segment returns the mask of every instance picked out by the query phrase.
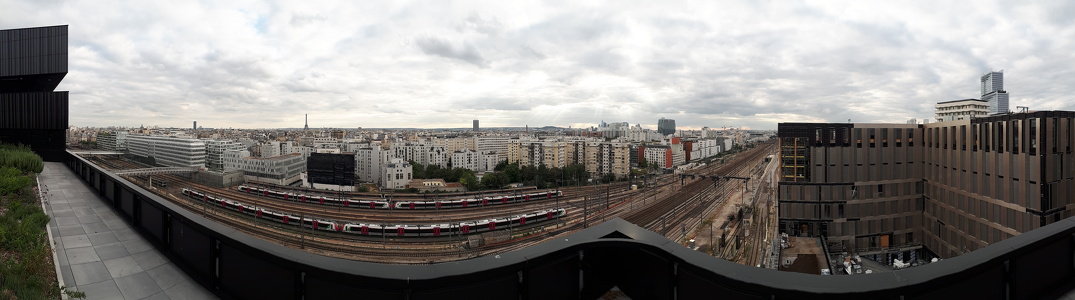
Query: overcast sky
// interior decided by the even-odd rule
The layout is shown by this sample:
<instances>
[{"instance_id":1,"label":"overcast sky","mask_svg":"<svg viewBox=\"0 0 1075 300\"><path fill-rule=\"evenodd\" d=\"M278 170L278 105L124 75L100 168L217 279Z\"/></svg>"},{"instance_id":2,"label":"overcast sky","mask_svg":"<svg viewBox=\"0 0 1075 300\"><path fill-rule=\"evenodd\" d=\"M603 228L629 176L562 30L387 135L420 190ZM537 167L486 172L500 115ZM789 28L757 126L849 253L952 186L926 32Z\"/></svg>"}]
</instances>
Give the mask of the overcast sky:
<instances>
[{"instance_id":1,"label":"overcast sky","mask_svg":"<svg viewBox=\"0 0 1075 300\"><path fill-rule=\"evenodd\" d=\"M932 117L935 102L980 97L979 77L990 70L1003 70L1012 108L1028 105L1032 110L1075 110L1075 1L1038 1L1033 5L987 1L852 1L848 2L742 1L643 2L549 1L425 2L288 1L0 1L0 29L69 24L70 71L58 89L70 91L71 126L127 126L150 125L187 127L195 119L204 127L258 128L303 127L303 114L310 114L310 127L391 127L448 128L467 127L477 118L483 127L518 126L594 126L600 122L628 122L654 128L659 117L675 119L680 128L739 126L757 129L775 129L777 122L894 122Z\"/></svg>"}]
</instances>

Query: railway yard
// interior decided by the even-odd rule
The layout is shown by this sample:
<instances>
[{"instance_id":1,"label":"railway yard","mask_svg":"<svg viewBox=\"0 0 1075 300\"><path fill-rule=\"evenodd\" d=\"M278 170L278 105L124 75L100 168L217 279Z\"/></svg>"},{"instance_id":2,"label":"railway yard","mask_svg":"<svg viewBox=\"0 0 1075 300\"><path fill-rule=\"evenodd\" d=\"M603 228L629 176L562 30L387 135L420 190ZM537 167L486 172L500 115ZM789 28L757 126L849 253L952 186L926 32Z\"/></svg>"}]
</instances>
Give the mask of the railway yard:
<instances>
[{"instance_id":1,"label":"railway yard","mask_svg":"<svg viewBox=\"0 0 1075 300\"><path fill-rule=\"evenodd\" d=\"M658 233L687 247L745 265L762 265L768 260L775 229L775 208L769 196L773 168L769 161L775 147L769 142L727 157L724 163L713 163L678 174L651 175L631 181L547 189L521 188L465 193L414 194L406 193L367 193L324 191L251 182L226 188L212 187L196 183L181 173L170 174L130 171L151 170L149 166L111 155L83 155L91 162L119 173L125 178L174 203L209 219L272 242L322 255L354 260L404 264L427 263L460 260L510 251L537 244L617 217Z\"/></svg>"}]
</instances>

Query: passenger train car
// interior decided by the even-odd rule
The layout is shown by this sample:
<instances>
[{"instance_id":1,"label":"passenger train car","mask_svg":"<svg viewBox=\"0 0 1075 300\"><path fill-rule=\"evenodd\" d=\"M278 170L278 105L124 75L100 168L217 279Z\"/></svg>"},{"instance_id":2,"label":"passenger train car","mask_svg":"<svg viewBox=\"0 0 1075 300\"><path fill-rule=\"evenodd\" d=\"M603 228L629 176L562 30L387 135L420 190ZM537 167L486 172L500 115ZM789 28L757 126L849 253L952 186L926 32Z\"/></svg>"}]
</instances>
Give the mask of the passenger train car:
<instances>
[{"instance_id":1,"label":"passenger train car","mask_svg":"<svg viewBox=\"0 0 1075 300\"><path fill-rule=\"evenodd\" d=\"M304 228L314 228L314 230L339 232L356 235L381 237L430 237L479 233L520 226L533 225L558 219L566 216L566 209L559 209L543 210L501 218L466 222L437 224L413 224L395 225L343 222L309 218L302 218L285 213L281 213L259 208L191 189L185 188L181 191L187 197L205 202L209 205L218 205L223 208L259 218L290 226L300 226Z\"/></svg>"},{"instance_id":2,"label":"passenger train car","mask_svg":"<svg viewBox=\"0 0 1075 300\"><path fill-rule=\"evenodd\" d=\"M383 209L387 209L390 207L387 201L359 200L347 199L343 199L325 196L310 196L303 194L277 191L269 189L243 185L239 185L238 190L243 192L290 201L316 203L324 205L362 208Z\"/></svg>"},{"instance_id":3,"label":"passenger train car","mask_svg":"<svg viewBox=\"0 0 1075 300\"><path fill-rule=\"evenodd\" d=\"M418 201L397 201L393 202L385 200L380 201L343 199L325 196L309 196L301 193L283 192L255 186L239 185L238 190L248 193L290 201L317 203L327 205L362 208L383 209L393 208L398 209L430 209L463 208L524 202L532 200L545 199L560 197L564 194L559 191L541 191L509 195L487 196L489 197L446 200Z\"/></svg>"},{"instance_id":4,"label":"passenger train car","mask_svg":"<svg viewBox=\"0 0 1075 300\"><path fill-rule=\"evenodd\" d=\"M558 191L542 191L512 195L504 195L475 198L448 200L420 201L398 201L393 203L394 208L399 209L430 209L459 208L483 206L523 202L532 200L545 199L562 196L562 192Z\"/></svg>"}]
</instances>

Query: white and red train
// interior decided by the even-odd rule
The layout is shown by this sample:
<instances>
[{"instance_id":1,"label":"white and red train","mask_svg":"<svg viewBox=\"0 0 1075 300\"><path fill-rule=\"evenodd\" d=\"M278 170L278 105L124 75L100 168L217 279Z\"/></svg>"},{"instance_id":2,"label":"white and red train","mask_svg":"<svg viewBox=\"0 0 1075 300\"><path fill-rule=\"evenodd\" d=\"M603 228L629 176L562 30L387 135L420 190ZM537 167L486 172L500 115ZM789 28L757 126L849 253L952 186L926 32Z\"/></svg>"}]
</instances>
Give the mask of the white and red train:
<instances>
[{"instance_id":1,"label":"white and red train","mask_svg":"<svg viewBox=\"0 0 1075 300\"><path fill-rule=\"evenodd\" d=\"M463 208L505 204L523 202L540 199L546 199L563 196L561 191L542 191L516 194L512 195L502 195L474 198L443 200L415 201L391 201L385 199L379 200L363 200L343 199L324 196L310 196L298 193L279 191L258 187L243 185L239 185L237 190L258 195L291 201L318 203L325 205L340 206L362 208L385 209L391 208L398 209L430 209Z\"/></svg>"},{"instance_id":2,"label":"white and red train","mask_svg":"<svg viewBox=\"0 0 1075 300\"><path fill-rule=\"evenodd\" d=\"M317 230L339 232L358 235L373 236L429 237L446 236L454 234L471 234L497 230L517 226L531 225L546 222L566 216L566 209L542 210L503 218L442 224L400 225L343 222L319 219L303 218L289 214L276 212L244 204L231 200L208 194L192 189L185 188L181 190L185 196L230 210L290 226L300 226Z\"/></svg>"}]
</instances>

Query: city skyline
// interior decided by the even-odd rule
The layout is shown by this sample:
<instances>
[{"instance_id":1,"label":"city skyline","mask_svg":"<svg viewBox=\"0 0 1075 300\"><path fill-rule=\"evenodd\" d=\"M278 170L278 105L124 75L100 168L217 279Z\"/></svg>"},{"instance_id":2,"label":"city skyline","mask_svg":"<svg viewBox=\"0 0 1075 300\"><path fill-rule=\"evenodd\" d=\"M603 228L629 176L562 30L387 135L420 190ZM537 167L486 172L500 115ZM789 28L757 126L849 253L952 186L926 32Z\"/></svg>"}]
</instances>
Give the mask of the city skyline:
<instances>
[{"instance_id":1,"label":"city skyline","mask_svg":"<svg viewBox=\"0 0 1075 300\"><path fill-rule=\"evenodd\" d=\"M56 90L70 92L71 126L140 126L188 127L194 119L211 128L301 128L306 112L312 128L468 128L475 118L485 127L589 127L603 121L625 121L655 129L658 118L676 119L678 128L724 127L775 129L777 122L902 122L910 118L929 119L936 102L977 97L980 75L1002 69L1007 73L1005 88L1012 93L1011 107L1028 106L1032 110L1075 110L1075 105L1064 97L1074 91L1059 82L1070 75L1072 30L1074 4L1036 5L901 3L839 3L801 4L717 3L654 5L647 3L562 4L496 3L392 3L390 7L363 7L348 3L317 3L316 7L292 3L252 2L202 3L132 2L120 9L86 1L59 2L0 1L9 13L0 22L2 28L70 24L70 72Z\"/></svg>"}]
</instances>

